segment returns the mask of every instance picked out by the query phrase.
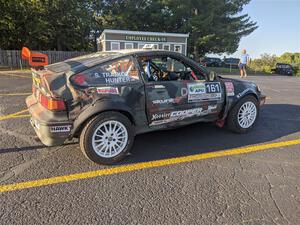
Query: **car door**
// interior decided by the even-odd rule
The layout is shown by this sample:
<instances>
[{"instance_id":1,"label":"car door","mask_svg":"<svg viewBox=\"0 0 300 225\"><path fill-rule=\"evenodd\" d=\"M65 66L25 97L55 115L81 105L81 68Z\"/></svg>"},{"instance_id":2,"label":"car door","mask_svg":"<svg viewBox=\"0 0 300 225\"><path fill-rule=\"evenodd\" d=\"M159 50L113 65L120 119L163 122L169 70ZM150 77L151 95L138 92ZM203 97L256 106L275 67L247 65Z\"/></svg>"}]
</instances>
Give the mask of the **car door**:
<instances>
[{"instance_id":1,"label":"car door","mask_svg":"<svg viewBox=\"0 0 300 225\"><path fill-rule=\"evenodd\" d=\"M169 55L159 55L161 56L141 57L139 61L144 72L145 77L146 108L149 126L155 126L159 125L170 126L183 124L187 122L199 121L208 115L218 110L217 104L211 104L212 102L221 101L221 85L217 82L206 82L205 77L189 65L186 64L183 59L167 56ZM170 74L168 79L160 79L154 78L160 75L156 73L154 67L158 68ZM190 76L185 76L186 74Z\"/></svg>"}]
</instances>

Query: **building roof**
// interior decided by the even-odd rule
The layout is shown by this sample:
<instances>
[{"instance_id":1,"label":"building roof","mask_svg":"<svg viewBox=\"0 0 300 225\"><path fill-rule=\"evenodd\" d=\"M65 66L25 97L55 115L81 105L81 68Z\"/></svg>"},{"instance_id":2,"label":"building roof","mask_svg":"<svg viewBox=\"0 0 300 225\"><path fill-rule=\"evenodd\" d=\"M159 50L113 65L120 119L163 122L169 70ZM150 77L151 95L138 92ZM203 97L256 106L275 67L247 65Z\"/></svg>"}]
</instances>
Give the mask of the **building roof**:
<instances>
[{"instance_id":1,"label":"building roof","mask_svg":"<svg viewBox=\"0 0 300 225\"><path fill-rule=\"evenodd\" d=\"M180 33L175 33L157 32L139 31L120 30L105 29L100 36L99 39L101 39L104 34L107 33L119 34L136 35L143 35L160 36L178 37L180 37L189 38L189 32L188 34Z\"/></svg>"}]
</instances>

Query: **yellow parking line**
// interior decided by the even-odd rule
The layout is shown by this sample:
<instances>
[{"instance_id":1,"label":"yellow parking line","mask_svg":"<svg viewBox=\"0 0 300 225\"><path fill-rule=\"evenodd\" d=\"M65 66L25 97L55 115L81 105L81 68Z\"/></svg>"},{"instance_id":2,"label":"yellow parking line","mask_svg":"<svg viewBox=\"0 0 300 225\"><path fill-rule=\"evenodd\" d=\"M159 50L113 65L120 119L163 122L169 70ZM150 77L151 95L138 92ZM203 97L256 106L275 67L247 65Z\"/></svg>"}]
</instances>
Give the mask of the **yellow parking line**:
<instances>
[{"instance_id":1,"label":"yellow parking line","mask_svg":"<svg viewBox=\"0 0 300 225\"><path fill-rule=\"evenodd\" d=\"M13 74L8 74L0 73L0 75L5 76L19 77L32 79L32 77L30 76L21 75Z\"/></svg>"},{"instance_id":2,"label":"yellow parking line","mask_svg":"<svg viewBox=\"0 0 300 225\"><path fill-rule=\"evenodd\" d=\"M28 109L23 109L25 110L18 111L18 112L3 116L0 117L0 121L6 120L12 118L16 117L17 116L22 116L19 114L21 114L28 111Z\"/></svg>"},{"instance_id":3,"label":"yellow parking line","mask_svg":"<svg viewBox=\"0 0 300 225\"><path fill-rule=\"evenodd\" d=\"M0 93L0 96L25 96L33 94L31 93L2 93L4 94Z\"/></svg>"},{"instance_id":4,"label":"yellow parking line","mask_svg":"<svg viewBox=\"0 0 300 225\"><path fill-rule=\"evenodd\" d=\"M26 118L32 116L29 114L25 114L27 115L18 115L10 117L9 119L20 118Z\"/></svg>"},{"instance_id":5,"label":"yellow parking line","mask_svg":"<svg viewBox=\"0 0 300 225\"><path fill-rule=\"evenodd\" d=\"M126 165L122 166L113 167L99 170L73 174L48 178L18 183L5 185L0 186L0 192L7 192L11 191L37 187L56 184L86 179L108 175L140 170L150 168L155 168L164 166L190 162L204 159L235 155L265 150L267 149L283 147L300 144L300 139L295 139L297 140L286 141L245 147L237 148L226 150L206 153L174 158L160 160Z\"/></svg>"}]
</instances>

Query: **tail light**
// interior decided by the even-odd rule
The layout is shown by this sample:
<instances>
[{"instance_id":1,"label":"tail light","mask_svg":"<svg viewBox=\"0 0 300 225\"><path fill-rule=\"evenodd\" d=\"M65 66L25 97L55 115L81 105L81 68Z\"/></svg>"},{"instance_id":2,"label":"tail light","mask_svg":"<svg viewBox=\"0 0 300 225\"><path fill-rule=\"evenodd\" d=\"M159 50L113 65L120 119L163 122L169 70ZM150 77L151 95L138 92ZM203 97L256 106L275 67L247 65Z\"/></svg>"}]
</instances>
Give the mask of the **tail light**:
<instances>
[{"instance_id":1,"label":"tail light","mask_svg":"<svg viewBox=\"0 0 300 225\"><path fill-rule=\"evenodd\" d=\"M50 97L48 97L42 94L40 94L39 97L39 101L41 104L42 105L46 108L53 111L64 110L66 109L66 106L64 101L63 100L55 99L54 99Z\"/></svg>"},{"instance_id":2,"label":"tail light","mask_svg":"<svg viewBox=\"0 0 300 225\"><path fill-rule=\"evenodd\" d=\"M81 85L81 86L86 84L86 76L83 74L79 74L75 75L73 78L72 76L72 80L76 83L74 84L80 85Z\"/></svg>"},{"instance_id":3,"label":"tail light","mask_svg":"<svg viewBox=\"0 0 300 225\"><path fill-rule=\"evenodd\" d=\"M32 86L32 93L35 94L36 90L36 88L33 84Z\"/></svg>"}]
</instances>

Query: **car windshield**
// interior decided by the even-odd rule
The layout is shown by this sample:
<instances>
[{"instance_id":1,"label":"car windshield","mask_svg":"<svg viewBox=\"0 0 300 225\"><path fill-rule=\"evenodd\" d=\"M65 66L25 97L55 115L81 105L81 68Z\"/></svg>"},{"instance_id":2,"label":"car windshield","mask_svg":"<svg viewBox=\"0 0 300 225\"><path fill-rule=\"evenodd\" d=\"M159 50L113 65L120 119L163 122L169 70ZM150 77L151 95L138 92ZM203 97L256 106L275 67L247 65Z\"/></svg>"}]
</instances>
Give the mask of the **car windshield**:
<instances>
[{"instance_id":1,"label":"car windshield","mask_svg":"<svg viewBox=\"0 0 300 225\"><path fill-rule=\"evenodd\" d=\"M277 68L285 69L289 69L292 67L290 65L286 64L277 64Z\"/></svg>"},{"instance_id":2,"label":"car windshield","mask_svg":"<svg viewBox=\"0 0 300 225\"><path fill-rule=\"evenodd\" d=\"M60 62L52 64L49 65L45 67L48 70L50 70L56 73L72 71L75 72L78 70L86 69L99 63L100 62L113 57L122 54L118 52L97 52L90 54L81 56L73 58Z\"/></svg>"}]
</instances>

